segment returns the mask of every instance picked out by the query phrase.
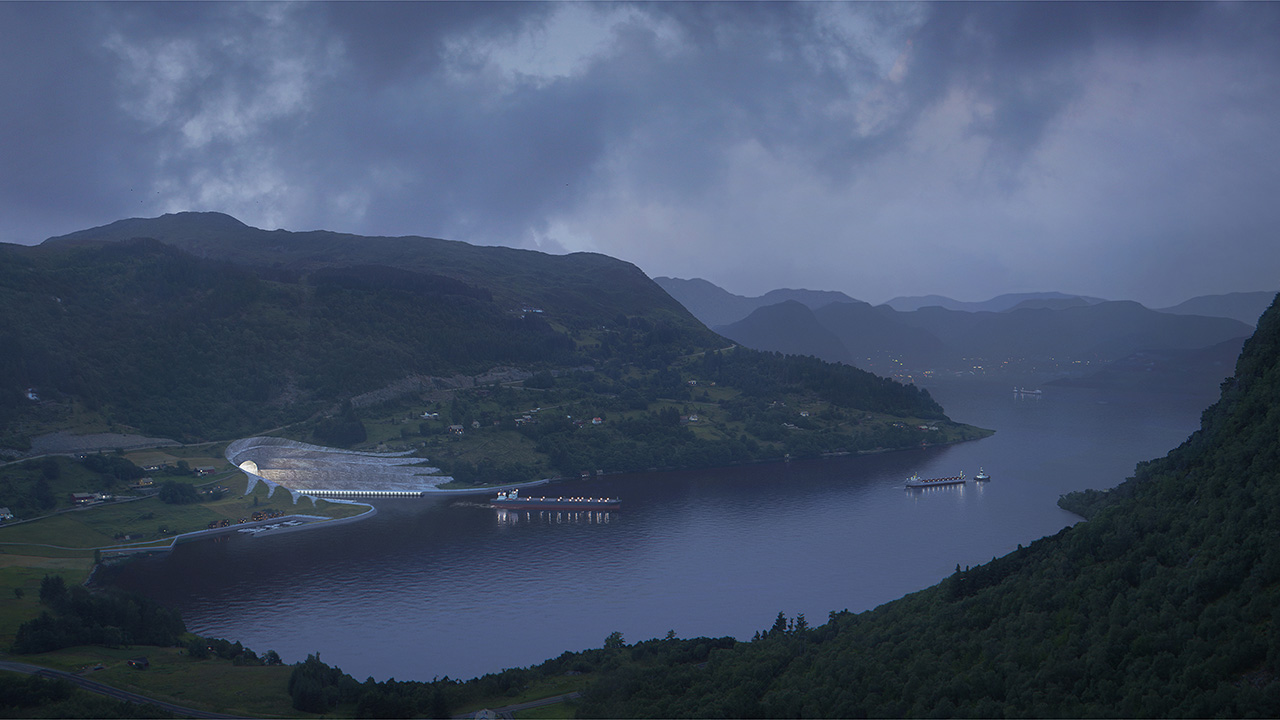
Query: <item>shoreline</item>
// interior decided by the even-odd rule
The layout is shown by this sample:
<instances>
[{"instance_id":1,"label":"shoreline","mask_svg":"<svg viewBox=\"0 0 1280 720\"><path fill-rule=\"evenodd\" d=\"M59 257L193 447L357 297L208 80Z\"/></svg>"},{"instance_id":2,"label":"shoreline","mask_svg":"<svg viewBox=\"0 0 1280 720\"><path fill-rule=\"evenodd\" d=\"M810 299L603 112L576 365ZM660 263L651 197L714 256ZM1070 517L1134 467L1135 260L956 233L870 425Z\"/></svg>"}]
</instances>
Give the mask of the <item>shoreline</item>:
<instances>
[{"instance_id":1,"label":"shoreline","mask_svg":"<svg viewBox=\"0 0 1280 720\"><path fill-rule=\"evenodd\" d=\"M176 535L165 545L156 545L132 547L128 544L85 549L101 551L103 559L127 557L152 552L169 552L179 543L236 532L242 529L280 523L284 520L293 519L303 519L302 524L261 531L255 534L271 534L329 526L333 524L344 524L369 518L377 514L377 508L370 504L343 500L325 499L329 502L339 502L344 504L365 505L367 510L357 515L341 518L328 518L323 516L298 513L273 518L187 532Z\"/></svg>"},{"instance_id":2,"label":"shoreline","mask_svg":"<svg viewBox=\"0 0 1280 720\"><path fill-rule=\"evenodd\" d=\"M377 508L371 504L340 500L327 500L346 504L365 505L366 511L358 515L342 518L328 518L316 515L296 514L214 528L192 531L176 535L165 545L153 545L142 547L130 547L126 544L91 548L64 548L60 546L40 545L46 547L74 550L91 550L100 553L100 562L95 562L83 584L86 588L92 584L99 569L105 565L111 565L152 554L171 552L178 544L237 532L242 529L277 523L293 518L306 518L301 524L264 530L251 535L271 535L360 521L377 515Z\"/></svg>"}]
</instances>

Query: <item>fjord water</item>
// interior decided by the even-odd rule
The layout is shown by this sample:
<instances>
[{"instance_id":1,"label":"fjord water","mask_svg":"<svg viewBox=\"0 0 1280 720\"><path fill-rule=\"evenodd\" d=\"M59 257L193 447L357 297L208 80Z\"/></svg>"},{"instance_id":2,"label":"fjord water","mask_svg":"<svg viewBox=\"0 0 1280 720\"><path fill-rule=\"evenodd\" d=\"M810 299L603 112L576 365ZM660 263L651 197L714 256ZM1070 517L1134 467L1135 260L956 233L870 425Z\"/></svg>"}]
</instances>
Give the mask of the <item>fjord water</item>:
<instances>
[{"instance_id":1,"label":"fjord water","mask_svg":"<svg viewBox=\"0 0 1280 720\"><path fill-rule=\"evenodd\" d=\"M937 582L961 566L984 562L1080 520L1054 505L1059 495L1074 489L1112 487L1131 474L1136 462L1164 455L1198 426L1199 414L1215 398L1209 393L1108 392L1048 386L1040 400L1016 398L1007 382L968 380L928 386L953 419L998 430L991 438L956 446L825 460L682 472L618 475L538 489L537 494L619 495L624 509L606 516L507 514L476 500L379 500L377 516L365 521L306 532L186 543L167 555L131 562L101 574L98 580L148 595L181 610L192 632L240 641L261 653L273 648L289 663L314 652L358 679L467 678L599 645L615 630L632 642L675 632L682 637L731 635L743 639L771 625L779 610L821 624L830 610L865 610ZM903 489L906 476L975 475L981 465L993 476L989 483L916 490Z\"/></svg>"}]
</instances>

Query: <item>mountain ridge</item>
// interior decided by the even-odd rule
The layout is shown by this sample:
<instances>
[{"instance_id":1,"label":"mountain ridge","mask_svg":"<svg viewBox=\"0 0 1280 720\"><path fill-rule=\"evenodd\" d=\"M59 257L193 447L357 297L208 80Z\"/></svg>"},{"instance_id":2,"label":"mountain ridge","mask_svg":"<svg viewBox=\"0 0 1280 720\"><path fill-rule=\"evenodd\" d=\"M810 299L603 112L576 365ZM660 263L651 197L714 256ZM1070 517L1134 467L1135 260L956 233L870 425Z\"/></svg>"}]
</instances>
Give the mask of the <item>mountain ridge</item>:
<instances>
[{"instance_id":1,"label":"mountain ridge","mask_svg":"<svg viewBox=\"0 0 1280 720\"><path fill-rule=\"evenodd\" d=\"M653 280L708 327L713 328L742 320L759 308L789 300L799 302L812 310L832 302L860 302L839 291L818 291L802 289L776 289L755 298L733 294L701 278L686 280L660 276Z\"/></svg>"},{"instance_id":2,"label":"mountain ridge","mask_svg":"<svg viewBox=\"0 0 1280 720\"><path fill-rule=\"evenodd\" d=\"M571 315L574 305L610 301L617 304L616 312L628 312L634 308L624 300L637 295L645 305L655 305L673 315L694 319L684 307L670 299L636 265L598 253L547 254L540 251L499 246L476 246L460 241L420 236L365 236L322 230L300 232L254 228L227 214L212 212L187 212L162 215L156 218L132 218L48 239L36 247L60 248L95 242L121 242L144 236L180 248L199 258L221 260L264 272L279 268L302 273L325 267L374 264L452 277L470 284L485 284L497 300L514 306L554 304ZM549 288L539 281L542 276L561 277L571 273L574 280Z\"/></svg>"},{"instance_id":3,"label":"mountain ridge","mask_svg":"<svg viewBox=\"0 0 1280 720\"><path fill-rule=\"evenodd\" d=\"M939 295L911 296L900 296L883 303L899 311L907 312L935 306L951 310L970 312L1003 312L1027 303L1047 302L1082 301L1088 304L1095 304L1106 301L1100 298L1055 292L1042 292L1038 293L1009 293L1000 295L985 301L972 302L958 301L948 297Z\"/></svg>"},{"instance_id":4,"label":"mountain ridge","mask_svg":"<svg viewBox=\"0 0 1280 720\"><path fill-rule=\"evenodd\" d=\"M828 362L847 362L852 357L856 366L888 372L900 368L959 370L1003 366L1011 363L1066 367L1074 363L1111 362L1138 351L1190 350L1248 336L1248 327L1239 321L1201 316L1157 313L1133 301L1108 301L1089 305L1071 304L1064 307L1024 307L1001 312L964 312L932 306L901 313L886 305L873 307L863 303L833 303L812 313L819 326L816 331L810 323L789 322L777 315L758 310L747 320L715 328L722 335L756 349L785 352L802 348ZM809 331L815 338L799 337ZM840 342L832 346L830 336Z\"/></svg>"},{"instance_id":5,"label":"mountain ridge","mask_svg":"<svg viewBox=\"0 0 1280 720\"><path fill-rule=\"evenodd\" d=\"M424 238L368 238L323 232L260 231L223 214L189 213L126 221L53 239L37 246L0 246L0 447L25 452L34 436L69 428L164 437L185 442L234 439L271 430L300 441L344 447L393 446L428 458L461 483L482 485L592 472L705 466L944 443L982 437L986 431L950 421L926 391L852 368L749 350L715 335L634 265L598 254L556 255ZM781 409L798 406L809 412L804 427L786 431L797 411ZM564 413L534 417L536 407L563 407ZM603 418L586 433L573 418ZM680 416L699 415L695 433Z\"/></svg>"}]
</instances>

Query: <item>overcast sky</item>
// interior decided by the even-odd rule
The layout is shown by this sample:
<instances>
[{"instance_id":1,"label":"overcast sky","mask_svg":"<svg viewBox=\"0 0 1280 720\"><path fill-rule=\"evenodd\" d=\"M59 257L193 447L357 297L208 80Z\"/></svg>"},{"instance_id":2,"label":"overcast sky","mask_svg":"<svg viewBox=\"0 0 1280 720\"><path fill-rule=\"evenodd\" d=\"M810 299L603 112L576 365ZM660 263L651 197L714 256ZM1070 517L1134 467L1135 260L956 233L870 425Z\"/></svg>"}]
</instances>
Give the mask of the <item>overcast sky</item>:
<instances>
[{"instance_id":1,"label":"overcast sky","mask_svg":"<svg viewBox=\"0 0 1280 720\"><path fill-rule=\"evenodd\" d=\"M1280 11L1278 3L719 4L451 3L2 3L0 17L0 241L25 243L122 219L185 210L221 210L257 227L428 236L562 252L595 250L635 263L651 276L702 277L738 294L757 295L780 286L838 290L871 302L930 292L975 301L1006 292L1055 290L1166 306L1199 294L1280 289Z\"/></svg>"}]
</instances>

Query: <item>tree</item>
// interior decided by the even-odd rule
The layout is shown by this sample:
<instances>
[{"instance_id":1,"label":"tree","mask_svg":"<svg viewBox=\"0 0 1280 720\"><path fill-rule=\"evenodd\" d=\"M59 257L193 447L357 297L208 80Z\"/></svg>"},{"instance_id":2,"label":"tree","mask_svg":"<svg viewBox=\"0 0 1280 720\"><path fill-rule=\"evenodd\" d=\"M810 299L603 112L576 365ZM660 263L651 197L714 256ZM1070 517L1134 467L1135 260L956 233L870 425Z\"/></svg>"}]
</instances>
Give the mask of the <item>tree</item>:
<instances>
[{"instance_id":1,"label":"tree","mask_svg":"<svg viewBox=\"0 0 1280 720\"><path fill-rule=\"evenodd\" d=\"M766 634L770 636L785 634L787 632L788 620L782 610L778 614L772 627Z\"/></svg>"},{"instance_id":2,"label":"tree","mask_svg":"<svg viewBox=\"0 0 1280 720\"><path fill-rule=\"evenodd\" d=\"M64 578L60 575L51 576L47 575L41 580L40 597L40 602L45 605L50 606L54 606L60 603L67 595L67 590Z\"/></svg>"},{"instance_id":3,"label":"tree","mask_svg":"<svg viewBox=\"0 0 1280 720\"><path fill-rule=\"evenodd\" d=\"M37 507L43 510L51 509L56 506L57 502L56 498L48 482L43 477L35 484L34 499Z\"/></svg>"},{"instance_id":4,"label":"tree","mask_svg":"<svg viewBox=\"0 0 1280 720\"><path fill-rule=\"evenodd\" d=\"M55 480L59 478L61 474L61 467L55 457L47 457L42 461L41 468L41 475L44 480Z\"/></svg>"},{"instance_id":5,"label":"tree","mask_svg":"<svg viewBox=\"0 0 1280 720\"><path fill-rule=\"evenodd\" d=\"M187 642L186 649L189 656L196 659L205 659L211 656L208 647L207 642L203 637L195 636Z\"/></svg>"},{"instance_id":6,"label":"tree","mask_svg":"<svg viewBox=\"0 0 1280 720\"><path fill-rule=\"evenodd\" d=\"M160 500L168 504L191 504L199 501L199 494L192 485L172 480L166 480L160 487L158 494Z\"/></svg>"},{"instance_id":7,"label":"tree","mask_svg":"<svg viewBox=\"0 0 1280 720\"><path fill-rule=\"evenodd\" d=\"M614 631L607 636L604 643L604 647L607 649L620 649L625 647L625 641L623 635L620 631Z\"/></svg>"}]
</instances>

